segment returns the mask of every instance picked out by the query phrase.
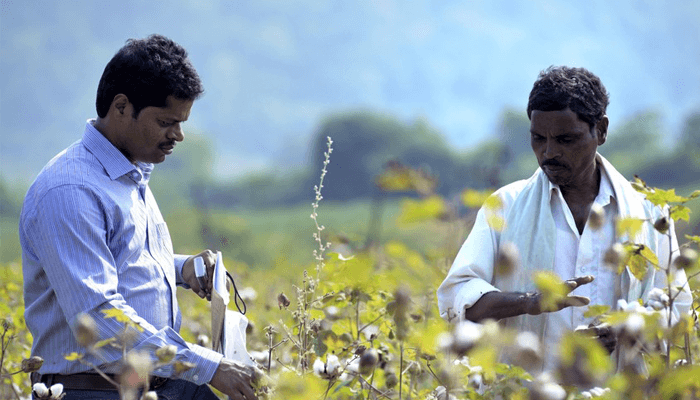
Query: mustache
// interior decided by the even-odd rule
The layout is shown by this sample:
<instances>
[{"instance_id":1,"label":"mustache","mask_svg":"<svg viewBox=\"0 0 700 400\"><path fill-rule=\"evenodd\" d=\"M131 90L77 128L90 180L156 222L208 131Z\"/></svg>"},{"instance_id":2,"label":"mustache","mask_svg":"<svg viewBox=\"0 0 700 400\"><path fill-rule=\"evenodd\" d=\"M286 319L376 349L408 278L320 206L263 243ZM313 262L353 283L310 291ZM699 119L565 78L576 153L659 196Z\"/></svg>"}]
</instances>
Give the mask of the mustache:
<instances>
[{"instance_id":1,"label":"mustache","mask_svg":"<svg viewBox=\"0 0 700 400\"><path fill-rule=\"evenodd\" d=\"M562 167L566 167L565 165L558 161L554 159L547 159L549 160L545 160L542 164L543 167L546 166Z\"/></svg>"}]
</instances>

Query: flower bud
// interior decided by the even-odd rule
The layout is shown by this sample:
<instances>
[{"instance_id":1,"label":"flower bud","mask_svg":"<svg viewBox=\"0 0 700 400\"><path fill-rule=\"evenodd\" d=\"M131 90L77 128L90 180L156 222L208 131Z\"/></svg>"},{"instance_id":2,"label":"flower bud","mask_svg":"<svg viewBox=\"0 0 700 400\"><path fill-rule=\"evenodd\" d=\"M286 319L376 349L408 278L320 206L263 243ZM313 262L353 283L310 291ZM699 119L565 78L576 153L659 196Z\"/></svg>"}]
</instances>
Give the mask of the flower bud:
<instances>
[{"instance_id":1,"label":"flower bud","mask_svg":"<svg viewBox=\"0 0 700 400\"><path fill-rule=\"evenodd\" d=\"M391 372L387 372L385 375L385 384L387 388L391 389L395 387L398 383L398 379L395 373Z\"/></svg>"},{"instance_id":2,"label":"flower bud","mask_svg":"<svg viewBox=\"0 0 700 400\"><path fill-rule=\"evenodd\" d=\"M466 320L456 325L454 330L451 350L458 355L462 355L471 349L483 335L483 327L479 324Z\"/></svg>"},{"instance_id":3,"label":"flower bud","mask_svg":"<svg viewBox=\"0 0 700 400\"><path fill-rule=\"evenodd\" d=\"M91 318L88 314L82 313L77 316L75 330L75 336L77 341L81 346L85 347L89 347L93 345L98 339L97 325L96 324L92 317Z\"/></svg>"},{"instance_id":4,"label":"flower bud","mask_svg":"<svg viewBox=\"0 0 700 400\"><path fill-rule=\"evenodd\" d=\"M283 293L283 292L279 294L277 298L279 309L285 308L286 309L291 303L287 296Z\"/></svg>"},{"instance_id":5,"label":"flower bud","mask_svg":"<svg viewBox=\"0 0 700 400\"><path fill-rule=\"evenodd\" d=\"M667 232L670 227L669 220L665 217L659 217L654 224L654 228L659 232L663 234Z\"/></svg>"},{"instance_id":6,"label":"flower bud","mask_svg":"<svg viewBox=\"0 0 700 400\"><path fill-rule=\"evenodd\" d=\"M205 334L199 334L197 337L197 344L200 346L204 347L208 347L210 342L210 341L209 337Z\"/></svg>"},{"instance_id":7,"label":"flower bud","mask_svg":"<svg viewBox=\"0 0 700 400\"><path fill-rule=\"evenodd\" d=\"M31 358L22 360L21 365L22 372L27 373L35 372L39 370L43 364L44 361L43 358L36 356L32 356Z\"/></svg>"},{"instance_id":8,"label":"flower bud","mask_svg":"<svg viewBox=\"0 0 700 400\"><path fill-rule=\"evenodd\" d=\"M500 246L496 261L496 274L503 276L507 276L513 273L514 270L518 267L519 263L519 253L517 247L511 242L505 242Z\"/></svg>"},{"instance_id":9,"label":"flower bud","mask_svg":"<svg viewBox=\"0 0 700 400\"><path fill-rule=\"evenodd\" d=\"M377 364L379 360L379 356L377 350L373 348L371 348L364 351L360 357L360 373L365 375L371 373L374 368Z\"/></svg>"},{"instance_id":10,"label":"flower bud","mask_svg":"<svg viewBox=\"0 0 700 400\"><path fill-rule=\"evenodd\" d=\"M142 400L158 400L158 396L156 392L154 391L150 391L143 395Z\"/></svg>"},{"instance_id":11,"label":"flower bud","mask_svg":"<svg viewBox=\"0 0 700 400\"><path fill-rule=\"evenodd\" d=\"M594 204L591 208L590 214L589 215L588 224L592 229L597 230L601 228L604 224L605 220L605 213L602 207L598 204Z\"/></svg>"},{"instance_id":12,"label":"flower bud","mask_svg":"<svg viewBox=\"0 0 700 400\"><path fill-rule=\"evenodd\" d=\"M681 269L686 270L684 269L692 268L696 264L698 257L698 253L694 250L689 248L685 248L681 250L680 254L674 261L674 265L677 269Z\"/></svg>"},{"instance_id":13,"label":"flower bud","mask_svg":"<svg viewBox=\"0 0 700 400\"><path fill-rule=\"evenodd\" d=\"M620 243L615 243L605 252L603 260L605 264L612 268L617 268L620 264L626 257L626 252L624 246Z\"/></svg>"},{"instance_id":14,"label":"flower bud","mask_svg":"<svg viewBox=\"0 0 700 400\"><path fill-rule=\"evenodd\" d=\"M155 353L161 363L168 363L172 361L177 353L177 348L173 345L167 345L158 349Z\"/></svg>"}]
</instances>

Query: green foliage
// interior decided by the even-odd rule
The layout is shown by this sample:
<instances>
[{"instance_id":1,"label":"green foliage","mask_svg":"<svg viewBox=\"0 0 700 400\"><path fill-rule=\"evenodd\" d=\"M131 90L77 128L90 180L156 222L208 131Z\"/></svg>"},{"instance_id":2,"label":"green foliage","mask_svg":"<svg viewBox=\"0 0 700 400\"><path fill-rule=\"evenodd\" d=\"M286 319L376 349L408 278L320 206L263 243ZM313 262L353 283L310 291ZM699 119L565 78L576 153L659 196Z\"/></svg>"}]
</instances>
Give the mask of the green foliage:
<instances>
[{"instance_id":1,"label":"green foliage","mask_svg":"<svg viewBox=\"0 0 700 400\"><path fill-rule=\"evenodd\" d=\"M21 267L17 264L0 264L0 339L1 343L0 364L0 398L14 398L13 390L27 396L30 392L29 387L29 375L22 372L23 367L22 360L29 358L32 341L31 335L27 329L24 317L24 308L22 290L23 283L20 271Z\"/></svg>"}]
</instances>

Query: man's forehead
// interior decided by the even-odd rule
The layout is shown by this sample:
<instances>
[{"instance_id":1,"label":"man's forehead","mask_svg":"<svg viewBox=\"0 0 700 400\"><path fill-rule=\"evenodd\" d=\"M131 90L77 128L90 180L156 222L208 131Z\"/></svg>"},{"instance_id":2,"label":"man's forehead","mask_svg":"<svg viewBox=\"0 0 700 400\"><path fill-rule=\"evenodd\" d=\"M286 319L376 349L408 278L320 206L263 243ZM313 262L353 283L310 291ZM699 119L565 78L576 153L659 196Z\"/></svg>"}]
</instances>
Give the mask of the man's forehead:
<instances>
[{"instance_id":1,"label":"man's forehead","mask_svg":"<svg viewBox=\"0 0 700 400\"><path fill-rule=\"evenodd\" d=\"M585 133L589 131L589 124L579 118L577 114L567 108L567 109L556 111L549 111L533 110L531 114L531 118L530 131L535 132L544 131L561 132L565 131L569 133Z\"/></svg>"},{"instance_id":2,"label":"man's forehead","mask_svg":"<svg viewBox=\"0 0 700 400\"><path fill-rule=\"evenodd\" d=\"M159 117L172 119L180 121L184 121L188 119L190 112L192 106L194 101L192 100L186 100L178 99L172 96L168 96L166 100L166 107L155 107L155 112Z\"/></svg>"}]
</instances>

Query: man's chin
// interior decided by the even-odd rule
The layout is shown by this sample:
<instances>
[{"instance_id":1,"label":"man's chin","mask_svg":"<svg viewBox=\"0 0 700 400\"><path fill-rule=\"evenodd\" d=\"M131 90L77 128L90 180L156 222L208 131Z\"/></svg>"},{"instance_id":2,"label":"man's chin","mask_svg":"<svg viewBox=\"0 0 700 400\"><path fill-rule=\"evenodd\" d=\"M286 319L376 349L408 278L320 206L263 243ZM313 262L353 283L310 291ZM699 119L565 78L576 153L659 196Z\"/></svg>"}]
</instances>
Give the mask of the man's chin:
<instances>
[{"instance_id":1,"label":"man's chin","mask_svg":"<svg viewBox=\"0 0 700 400\"><path fill-rule=\"evenodd\" d=\"M549 172L545 170L545 174L550 182L556 185L561 186L566 186L566 185L569 181L568 177L566 177L561 173L553 172Z\"/></svg>"}]
</instances>

